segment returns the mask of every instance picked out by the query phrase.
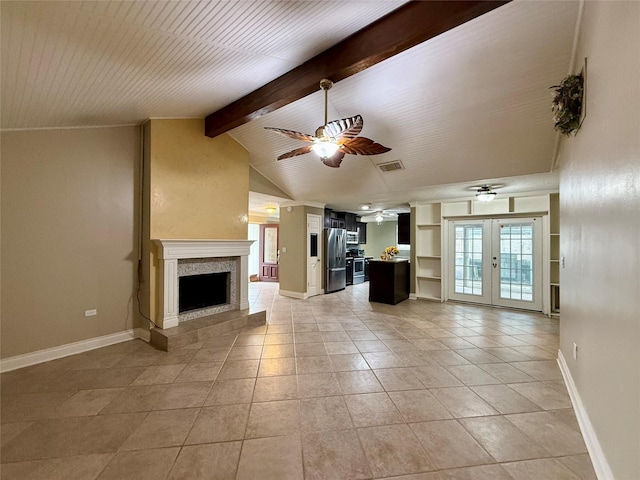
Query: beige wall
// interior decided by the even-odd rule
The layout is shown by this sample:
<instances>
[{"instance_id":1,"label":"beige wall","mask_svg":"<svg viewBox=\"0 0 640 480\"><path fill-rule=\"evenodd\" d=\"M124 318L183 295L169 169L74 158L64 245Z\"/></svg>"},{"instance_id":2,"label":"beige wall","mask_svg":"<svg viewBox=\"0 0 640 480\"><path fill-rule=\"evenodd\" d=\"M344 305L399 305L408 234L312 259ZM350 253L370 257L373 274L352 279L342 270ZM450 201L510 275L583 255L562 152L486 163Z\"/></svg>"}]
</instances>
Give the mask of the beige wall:
<instances>
[{"instance_id":1,"label":"beige wall","mask_svg":"<svg viewBox=\"0 0 640 480\"><path fill-rule=\"evenodd\" d=\"M151 120L150 137L151 167L150 188L151 202L150 233L152 238L186 238L247 239L247 223L241 220L242 215L246 215L248 210L249 153L227 134L212 139L204 135L204 119L172 119L168 120Z\"/></svg>"},{"instance_id":2,"label":"beige wall","mask_svg":"<svg viewBox=\"0 0 640 480\"><path fill-rule=\"evenodd\" d=\"M145 240L145 252L148 252L149 264L145 269L149 285L145 284L145 292L148 296L150 318L156 318L158 305L156 278L157 260L155 246L149 242L154 239L247 239L247 221L241 218L248 214L249 171L249 153L232 138L225 134L212 139L204 135L204 119L163 119L148 121L145 130L149 145L145 157L145 196L148 203L148 215L145 219L149 233Z\"/></svg>"},{"instance_id":3,"label":"beige wall","mask_svg":"<svg viewBox=\"0 0 640 480\"><path fill-rule=\"evenodd\" d=\"M249 191L288 199L292 199L288 194L279 188L260 173L254 168L250 166L249 169Z\"/></svg>"},{"instance_id":4,"label":"beige wall","mask_svg":"<svg viewBox=\"0 0 640 480\"><path fill-rule=\"evenodd\" d=\"M360 246L365 250L365 256L372 256L378 260L384 249L389 246L397 246L396 241L396 233L397 221L384 221L379 224L375 222L367 222L367 243Z\"/></svg>"},{"instance_id":5,"label":"beige wall","mask_svg":"<svg viewBox=\"0 0 640 480\"><path fill-rule=\"evenodd\" d=\"M126 330L134 327L136 276L138 255L136 235L138 214L140 133L139 127L103 128L2 132L1 137L2 177L2 292L2 326L1 357L5 358ZM97 309L97 316L84 317L84 310Z\"/></svg>"},{"instance_id":6,"label":"beige wall","mask_svg":"<svg viewBox=\"0 0 640 480\"><path fill-rule=\"evenodd\" d=\"M307 290L307 259L306 228L307 214L313 214L320 215L323 219L324 209L303 205L290 206L291 211L286 207L280 208L280 255L279 274L280 290L304 294ZM283 247L287 249L283 253Z\"/></svg>"},{"instance_id":7,"label":"beige wall","mask_svg":"<svg viewBox=\"0 0 640 480\"><path fill-rule=\"evenodd\" d=\"M584 57L588 57L587 97L587 117L576 138L563 138L560 154L561 255L566 256L566 267L561 270L561 350L614 478L621 479L640 479L640 275L640 2L585 2L577 56L578 71ZM573 361L572 348L574 342L578 344L578 359Z\"/></svg>"}]
</instances>

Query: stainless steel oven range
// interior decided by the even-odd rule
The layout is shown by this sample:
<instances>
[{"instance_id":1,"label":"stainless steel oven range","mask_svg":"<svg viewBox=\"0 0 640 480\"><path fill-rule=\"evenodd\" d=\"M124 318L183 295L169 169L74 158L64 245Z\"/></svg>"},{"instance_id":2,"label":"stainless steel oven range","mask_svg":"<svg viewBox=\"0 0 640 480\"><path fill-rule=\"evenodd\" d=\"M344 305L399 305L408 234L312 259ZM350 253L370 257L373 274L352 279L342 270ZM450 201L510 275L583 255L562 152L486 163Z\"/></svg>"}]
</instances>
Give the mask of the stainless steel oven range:
<instances>
[{"instance_id":1,"label":"stainless steel oven range","mask_svg":"<svg viewBox=\"0 0 640 480\"><path fill-rule=\"evenodd\" d=\"M353 285L361 283L365 282L365 259L361 257L354 257L353 260Z\"/></svg>"}]
</instances>

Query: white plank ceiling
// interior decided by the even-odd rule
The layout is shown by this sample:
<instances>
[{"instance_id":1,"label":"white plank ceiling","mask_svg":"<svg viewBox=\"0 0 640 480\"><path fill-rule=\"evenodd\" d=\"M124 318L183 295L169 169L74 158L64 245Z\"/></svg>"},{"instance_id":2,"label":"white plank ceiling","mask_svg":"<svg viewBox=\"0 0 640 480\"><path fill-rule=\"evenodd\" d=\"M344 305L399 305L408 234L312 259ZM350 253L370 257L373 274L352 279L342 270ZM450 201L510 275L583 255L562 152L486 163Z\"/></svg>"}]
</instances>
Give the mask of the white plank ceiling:
<instances>
[{"instance_id":1,"label":"white plank ceiling","mask_svg":"<svg viewBox=\"0 0 640 480\"><path fill-rule=\"evenodd\" d=\"M365 118L362 135L392 148L390 152L373 157L347 156L338 170L324 166L311 154L276 162L277 155L303 145L263 129L264 125L312 133L323 121L323 95L320 91L229 132L250 151L252 166L296 200L323 202L337 208L355 211L362 202L386 209L413 201L469 196L468 186L485 181L504 184L503 193L555 190L558 181L552 169L557 138L551 124L549 86L557 84L569 71L579 3L572 1L537 2L515 1L336 84L330 92L329 120L360 114ZM203 117L267 83L401 5L404 1L382 0L344 1L69 1L1 1L0 9L1 126L2 130L136 124L148 118ZM401 159L406 170L382 174L374 165Z\"/></svg>"}]
</instances>

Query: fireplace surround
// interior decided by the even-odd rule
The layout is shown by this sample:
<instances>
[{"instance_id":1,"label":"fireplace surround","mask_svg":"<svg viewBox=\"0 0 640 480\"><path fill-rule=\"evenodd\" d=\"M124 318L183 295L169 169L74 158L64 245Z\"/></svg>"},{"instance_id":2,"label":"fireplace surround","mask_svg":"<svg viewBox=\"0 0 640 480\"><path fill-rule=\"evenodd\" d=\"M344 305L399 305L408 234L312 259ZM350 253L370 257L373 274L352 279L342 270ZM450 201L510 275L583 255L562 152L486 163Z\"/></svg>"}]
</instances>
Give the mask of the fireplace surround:
<instances>
[{"instance_id":1,"label":"fireplace surround","mask_svg":"<svg viewBox=\"0 0 640 480\"><path fill-rule=\"evenodd\" d=\"M252 240L223 240L197 239L191 240L153 239L158 248L159 266L158 272L159 300L159 311L158 326L163 329L175 327L182 321L228 310L241 310L249 308L248 299L248 256ZM210 273L215 272L229 272L229 303L179 314L179 277L184 276Z\"/></svg>"}]
</instances>

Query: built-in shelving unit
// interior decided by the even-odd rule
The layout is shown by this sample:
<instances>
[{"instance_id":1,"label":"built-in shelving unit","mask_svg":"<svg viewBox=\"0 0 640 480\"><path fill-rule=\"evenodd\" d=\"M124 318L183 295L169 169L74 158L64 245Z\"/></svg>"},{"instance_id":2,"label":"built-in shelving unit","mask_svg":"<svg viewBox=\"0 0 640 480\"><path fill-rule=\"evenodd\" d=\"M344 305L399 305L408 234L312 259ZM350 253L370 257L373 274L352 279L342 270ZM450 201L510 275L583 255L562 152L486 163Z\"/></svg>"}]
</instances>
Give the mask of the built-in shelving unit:
<instances>
[{"instance_id":1,"label":"built-in shelving unit","mask_svg":"<svg viewBox=\"0 0 640 480\"><path fill-rule=\"evenodd\" d=\"M560 252L560 231L559 208L559 193L550 194L549 201L550 249L550 305L549 314L557 317L560 313L560 271L562 259Z\"/></svg>"},{"instance_id":2,"label":"built-in shelving unit","mask_svg":"<svg viewBox=\"0 0 640 480\"><path fill-rule=\"evenodd\" d=\"M441 255L442 251L441 208L441 203L428 204L416 206L416 256L415 281L416 297L429 300L442 301L442 262Z\"/></svg>"}]
</instances>

